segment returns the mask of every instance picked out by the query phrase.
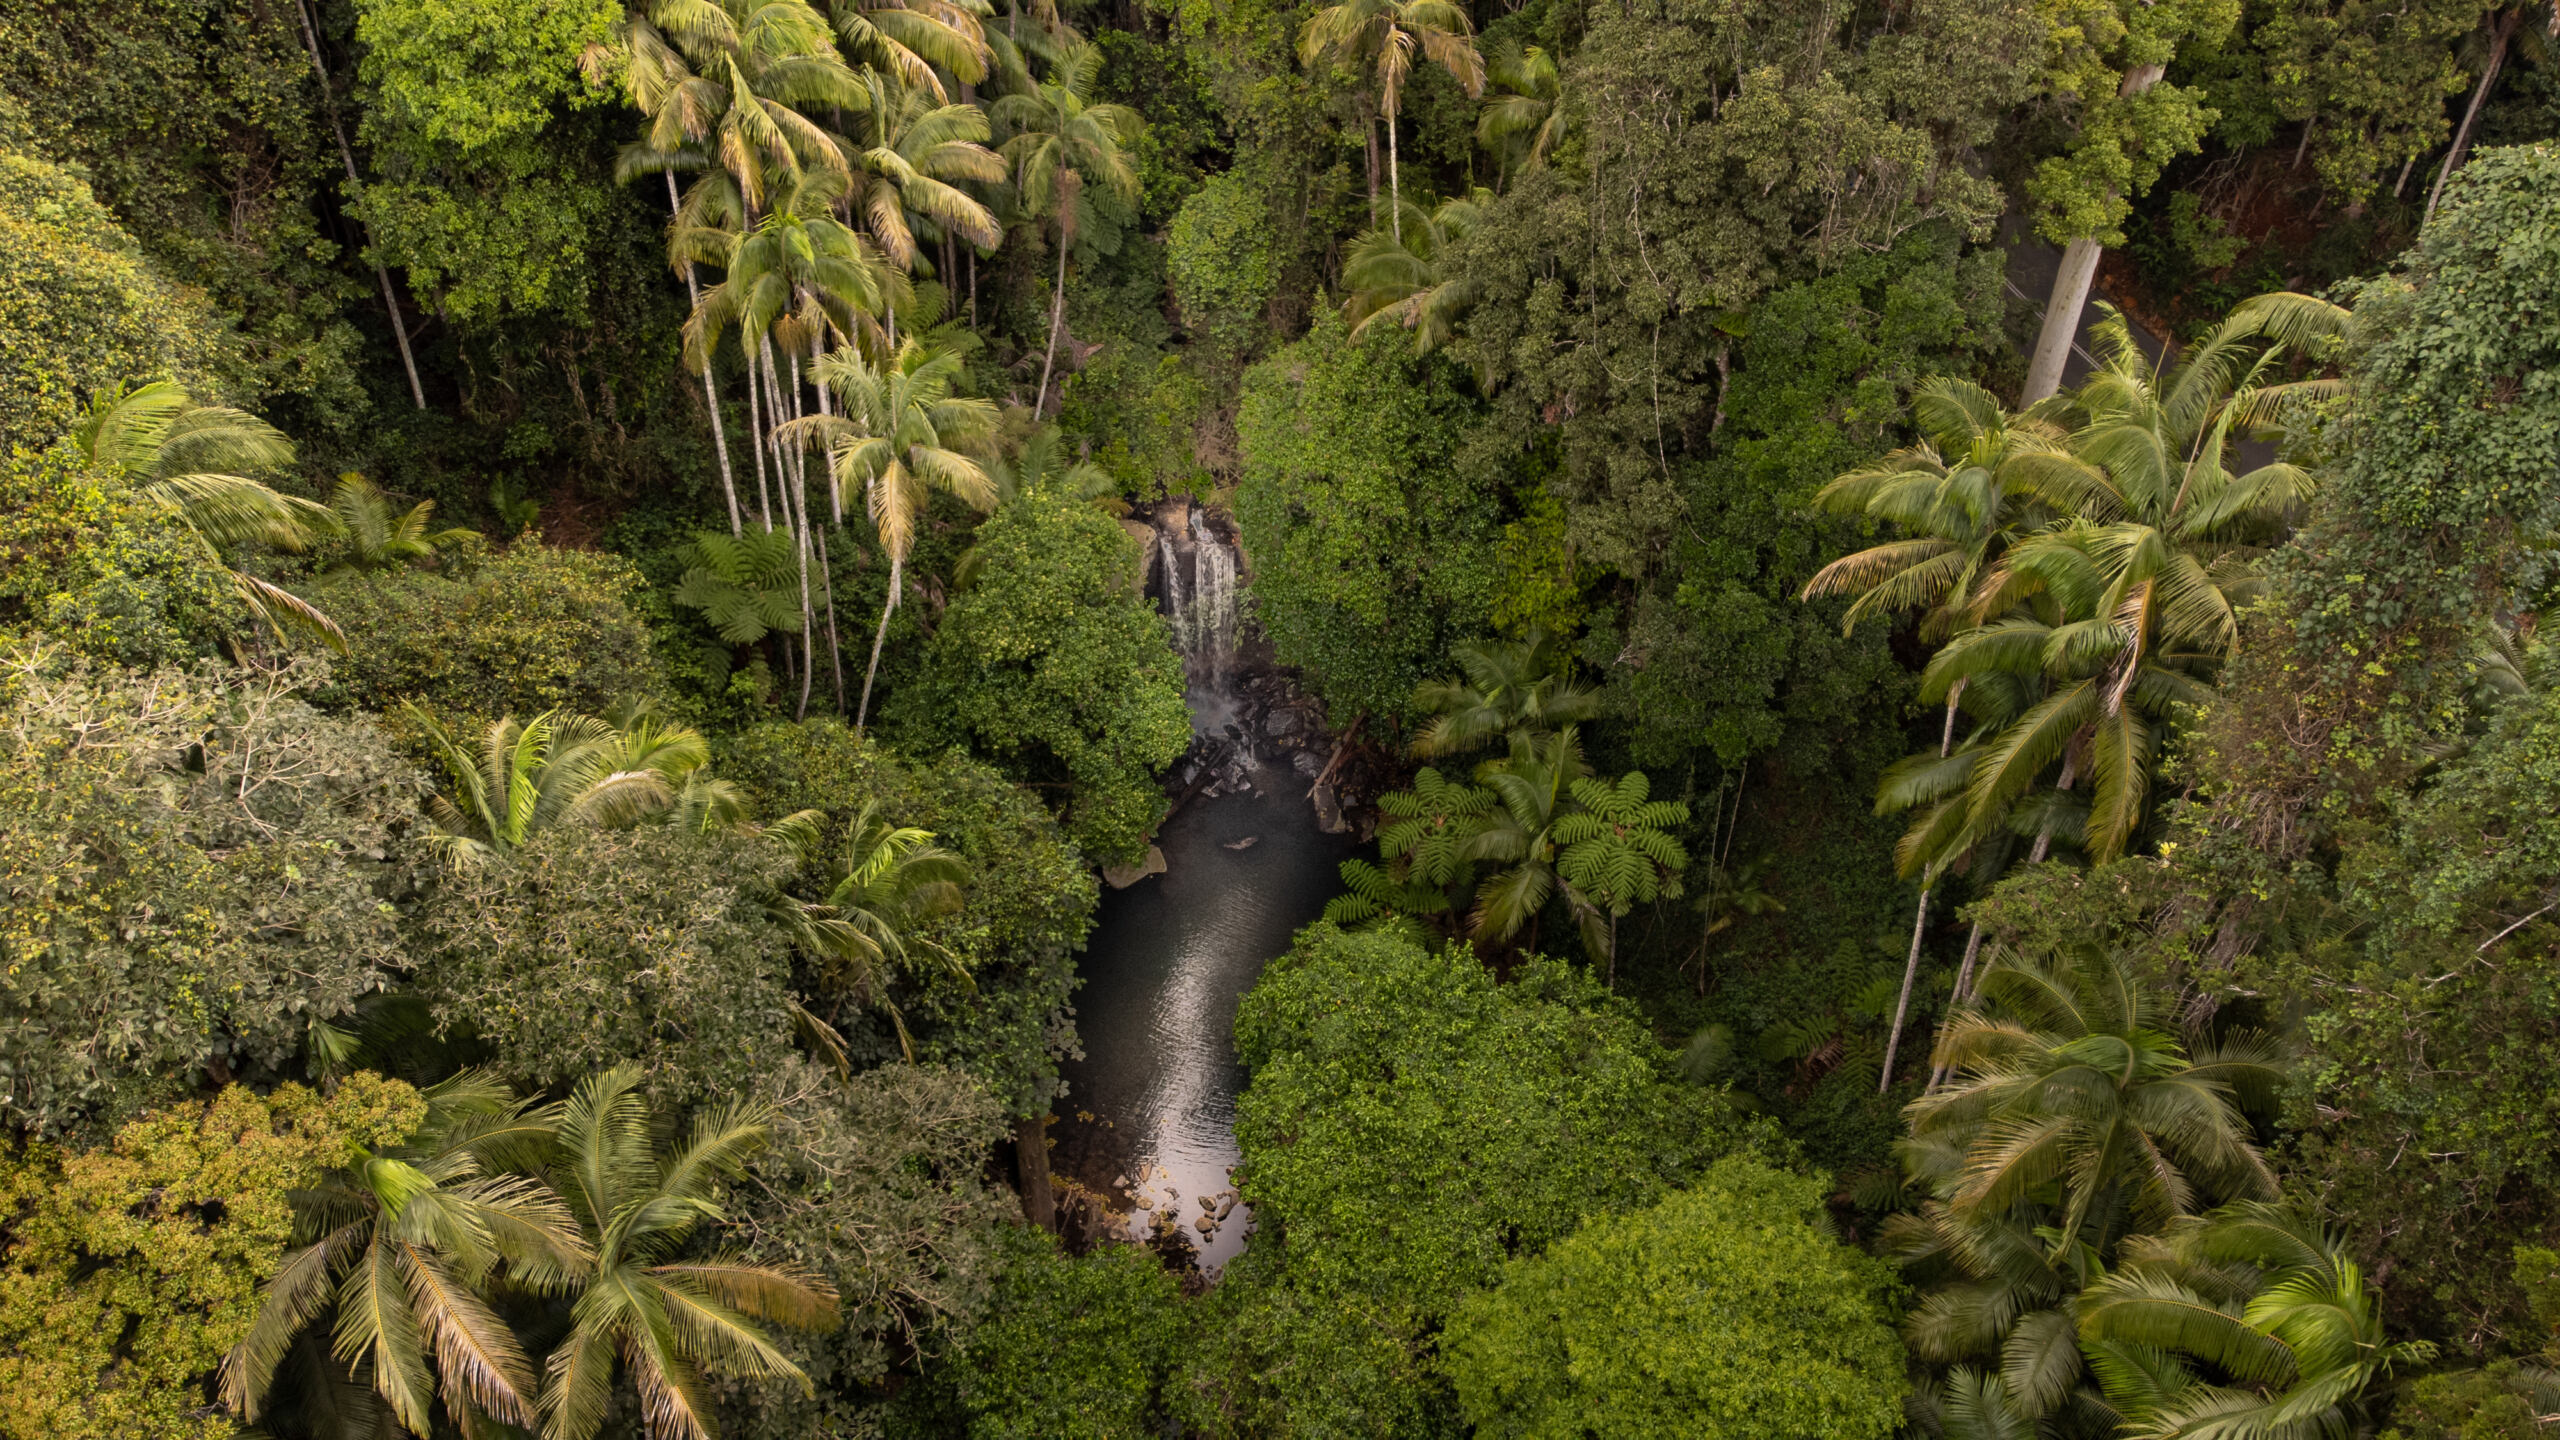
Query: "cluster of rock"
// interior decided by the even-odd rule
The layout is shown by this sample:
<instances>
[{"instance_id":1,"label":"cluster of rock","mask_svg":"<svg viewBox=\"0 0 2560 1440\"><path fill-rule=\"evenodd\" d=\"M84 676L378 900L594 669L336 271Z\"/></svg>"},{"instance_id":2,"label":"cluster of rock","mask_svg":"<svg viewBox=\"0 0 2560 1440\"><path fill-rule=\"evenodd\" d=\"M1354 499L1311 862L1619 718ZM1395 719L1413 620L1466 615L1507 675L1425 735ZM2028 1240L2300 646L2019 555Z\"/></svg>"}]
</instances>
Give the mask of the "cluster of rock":
<instances>
[{"instance_id":1,"label":"cluster of rock","mask_svg":"<svg viewBox=\"0 0 2560 1440\"><path fill-rule=\"evenodd\" d=\"M1240 1198L1231 1187L1214 1195L1205 1194L1192 1197L1199 1213L1193 1215L1181 1205L1181 1192L1173 1183L1173 1176L1161 1166L1141 1163L1139 1178L1133 1183L1126 1174L1114 1177L1114 1188L1129 1191L1133 1208L1144 1217L1152 1239L1160 1243L1182 1230L1187 1220L1204 1244L1234 1214Z\"/></svg>"}]
</instances>

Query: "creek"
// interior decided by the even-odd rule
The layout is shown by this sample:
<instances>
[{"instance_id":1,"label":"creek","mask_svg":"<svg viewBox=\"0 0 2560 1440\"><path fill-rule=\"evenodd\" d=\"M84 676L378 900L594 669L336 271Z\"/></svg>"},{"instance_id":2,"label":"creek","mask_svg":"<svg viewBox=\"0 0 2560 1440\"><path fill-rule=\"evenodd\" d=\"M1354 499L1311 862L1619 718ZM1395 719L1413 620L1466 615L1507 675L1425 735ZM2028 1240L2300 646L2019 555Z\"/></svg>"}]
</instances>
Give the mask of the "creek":
<instances>
[{"instance_id":1,"label":"creek","mask_svg":"<svg viewBox=\"0 0 2560 1440\"><path fill-rule=\"evenodd\" d=\"M1338 862L1353 852L1351 836L1324 832L1308 794L1324 749L1306 709L1269 707L1272 679L1237 664L1237 558L1232 541L1207 512L1182 506L1157 513L1149 578L1184 654L1195 741L1173 774L1183 797L1157 837L1164 872L1106 891L1081 966L1084 982L1075 1000L1084 1058L1068 1064L1053 1166L1126 1212L1125 1235L1141 1241L1178 1233L1204 1271L1214 1272L1240 1252L1251 1229L1251 1212L1234 1197L1231 1170L1241 1161L1233 1131L1236 1098L1246 1080L1232 1041L1238 999L1338 889Z\"/></svg>"}]
</instances>

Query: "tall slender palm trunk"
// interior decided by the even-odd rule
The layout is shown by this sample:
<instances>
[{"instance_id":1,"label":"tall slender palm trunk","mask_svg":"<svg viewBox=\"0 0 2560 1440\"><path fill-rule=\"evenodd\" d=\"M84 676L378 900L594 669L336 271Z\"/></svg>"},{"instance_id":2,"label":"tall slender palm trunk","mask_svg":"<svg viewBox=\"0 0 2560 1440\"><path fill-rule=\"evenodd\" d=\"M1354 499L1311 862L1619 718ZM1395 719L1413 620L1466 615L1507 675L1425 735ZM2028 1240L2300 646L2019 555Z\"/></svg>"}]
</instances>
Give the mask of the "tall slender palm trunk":
<instances>
[{"instance_id":1,"label":"tall slender palm trunk","mask_svg":"<svg viewBox=\"0 0 2560 1440\"><path fill-rule=\"evenodd\" d=\"M1388 146L1388 169L1390 196L1391 235L1401 245L1401 212L1397 133L1397 109L1395 92L1390 90L1387 97L1385 117Z\"/></svg>"},{"instance_id":2,"label":"tall slender palm trunk","mask_svg":"<svg viewBox=\"0 0 2560 1440\"><path fill-rule=\"evenodd\" d=\"M759 496L760 522L766 534L773 530L772 499L767 477L766 454L769 442L760 404L759 350L754 337L742 323L740 331L741 347L747 362L747 386L751 435L751 452L755 457Z\"/></svg>"},{"instance_id":3,"label":"tall slender palm trunk","mask_svg":"<svg viewBox=\"0 0 2560 1440\"><path fill-rule=\"evenodd\" d=\"M903 558L892 553L887 596L883 605L857 711L857 731L867 725L867 713L890 619L898 605L903 581Z\"/></svg>"},{"instance_id":4,"label":"tall slender palm trunk","mask_svg":"<svg viewBox=\"0 0 2560 1440\"><path fill-rule=\"evenodd\" d=\"M703 388L734 539L743 535L742 517L712 367L713 337L706 337L702 373ZM690 305L695 310L699 310L700 298L695 266L688 260L684 269ZM671 169L663 172L670 207L671 221L680 215L680 200Z\"/></svg>"},{"instance_id":5,"label":"tall slender palm trunk","mask_svg":"<svg viewBox=\"0 0 2560 1440\"><path fill-rule=\"evenodd\" d=\"M1921 955L1933 887L1925 884L1919 896L1908 956L1880 1077L1879 1095L1889 1092ZM1960 701L1960 691L1949 695L1942 732L1940 756L1944 758L1951 751L1952 735Z\"/></svg>"},{"instance_id":6,"label":"tall slender palm trunk","mask_svg":"<svg viewBox=\"0 0 2560 1440\"><path fill-rule=\"evenodd\" d=\"M1053 298L1052 315L1044 363L1038 390L1035 394L1034 421L1038 421L1045 405L1063 319L1063 305L1069 244L1063 233L1059 240L1058 270Z\"/></svg>"}]
</instances>

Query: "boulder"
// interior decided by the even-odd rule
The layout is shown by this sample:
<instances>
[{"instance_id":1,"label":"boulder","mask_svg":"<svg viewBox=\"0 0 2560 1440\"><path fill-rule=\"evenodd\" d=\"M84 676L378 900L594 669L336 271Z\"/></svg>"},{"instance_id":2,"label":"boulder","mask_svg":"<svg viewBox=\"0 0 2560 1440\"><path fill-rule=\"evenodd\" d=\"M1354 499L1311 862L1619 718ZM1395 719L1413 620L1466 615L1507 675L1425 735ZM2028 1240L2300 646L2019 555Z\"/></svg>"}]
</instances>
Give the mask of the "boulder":
<instances>
[{"instance_id":1,"label":"boulder","mask_svg":"<svg viewBox=\"0 0 2560 1440\"><path fill-rule=\"evenodd\" d=\"M1166 858L1160 847L1150 844L1142 863L1134 866L1122 865L1104 867L1103 874L1104 881L1114 889L1124 889L1140 880L1165 873L1168 868Z\"/></svg>"}]
</instances>

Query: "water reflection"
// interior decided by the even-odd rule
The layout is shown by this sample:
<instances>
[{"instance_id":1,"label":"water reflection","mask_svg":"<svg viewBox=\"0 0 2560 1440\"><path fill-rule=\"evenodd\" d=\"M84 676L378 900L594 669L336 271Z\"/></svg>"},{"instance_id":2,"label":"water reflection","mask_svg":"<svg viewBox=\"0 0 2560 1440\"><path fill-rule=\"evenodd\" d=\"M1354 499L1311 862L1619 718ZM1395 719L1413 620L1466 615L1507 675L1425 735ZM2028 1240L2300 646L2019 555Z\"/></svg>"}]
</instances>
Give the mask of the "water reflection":
<instances>
[{"instance_id":1,"label":"water reflection","mask_svg":"<svg viewBox=\"0 0 2560 1440\"><path fill-rule=\"evenodd\" d=\"M1153 1202L1133 1214L1132 1238L1144 1238L1153 1212L1169 1204L1205 1266L1221 1266L1241 1250L1251 1219L1245 1206L1228 1207L1231 1168L1241 1159L1233 1137L1234 1103L1244 1078L1232 1045L1237 999L1338 889L1338 862L1352 851L1349 840L1320 833L1305 797L1306 780L1283 766L1264 766L1252 772L1257 793L1195 800L1171 818L1157 840L1168 860L1168 873L1105 895L1083 965L1086 981L1076 1001L1085 1060L1069 1065L1055 1165L1088 1185ZM1205 1237L1197 1221L1213 1221Z\"/></svg>"}]
</instances>

